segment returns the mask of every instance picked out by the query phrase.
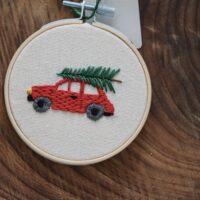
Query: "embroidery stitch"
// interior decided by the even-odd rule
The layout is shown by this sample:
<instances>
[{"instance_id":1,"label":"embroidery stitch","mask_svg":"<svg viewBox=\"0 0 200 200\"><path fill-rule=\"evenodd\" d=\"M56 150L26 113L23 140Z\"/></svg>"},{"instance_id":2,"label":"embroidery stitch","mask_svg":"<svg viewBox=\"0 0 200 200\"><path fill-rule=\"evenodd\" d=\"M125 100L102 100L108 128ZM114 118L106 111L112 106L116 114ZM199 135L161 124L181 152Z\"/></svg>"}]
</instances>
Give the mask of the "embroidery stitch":
<instances>
[{"instance_id":1,"label":"embroidery stitch","mask_svg":"<svg viewBox=\"0 0 200 200\"><path fill-rule=\"evenodd\" d=\"M36 112L46 112L50 107L54 110L60 110L65 111L82 113L86 113L88 118L95 121L99 119L103 116L112 116L114 113L114 106L107 97L103 90L108 91L115 92L112 82L117 82L122 83L122 81L113 79L120 71L118 68L118 70L102 67L90 67L86 68L76 69L66 68L59 74L57 74L64 78L53 85L33 86L27 90L28 97L27 98L28 101L33 101L33 107ZM88 94L84 93L85 84L89 84L96 88L97 88L97 94ZM71 89L71 84L77 83L81 86L79 92L73 92ZM63 89L59 89L60 86L64 86L67 82L68 86Z\"/></svg>"},{"instance_id":2,"label":"embroidery stitch","mask_svg":"<svg viewBox=\"0 0 200 200\"><path fill-rule=\"evenodd\" d=\"M105 90L105 91L109 90L115 93L115 90L112 84L112 82L117 82L122 83L122 81L114 79L113 79L120 71L120 69L114 70L116 69L111 70L111 68L102 67L102 66L95 68L94 66L90 66L86 68L74 69L70 68L66 68L60 73L56 75L60 76L64 78L68 78L74 80L78 80L83 81L95 87L99 87Z\"/></svg>"}]
</instances>

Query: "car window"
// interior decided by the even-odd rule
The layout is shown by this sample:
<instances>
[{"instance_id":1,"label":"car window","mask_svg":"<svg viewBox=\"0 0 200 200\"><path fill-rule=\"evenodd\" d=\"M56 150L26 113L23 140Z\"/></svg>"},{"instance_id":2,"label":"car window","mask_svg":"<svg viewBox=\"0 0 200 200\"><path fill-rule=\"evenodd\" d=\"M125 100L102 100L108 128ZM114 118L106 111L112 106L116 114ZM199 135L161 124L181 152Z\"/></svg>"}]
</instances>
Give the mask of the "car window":
<instances>
[{"instance_id":1,"label":"car window","mask_svg":"<svg viewBox=\"0 0 200 200\"><path fill-rule=\"evenodd\" d=\"M87 94L96 94L94 95L98 94L98 92L97 88L87 84L85 84L84 93Z\"/></svg>"},{"instance_id":2,"label":"car window","mask_svg":"<svg viewBox=\"0 0 200 200\"><path fill-rule=\"evenodd\" d=\"M58 86L58 90L61 90L68 91L68 82L61 84Z\"/></svg>"},{"instance_id":3,"label":"car window","mask_svg":"<svg viewBox=\"0 0 200 200\"><path fill-rule=\"evenodd\" d=\"M80 83L76 82L72 82L71 85L71 91L74 92L79 93L80 91Z\"/></svg>"}]
</instances>

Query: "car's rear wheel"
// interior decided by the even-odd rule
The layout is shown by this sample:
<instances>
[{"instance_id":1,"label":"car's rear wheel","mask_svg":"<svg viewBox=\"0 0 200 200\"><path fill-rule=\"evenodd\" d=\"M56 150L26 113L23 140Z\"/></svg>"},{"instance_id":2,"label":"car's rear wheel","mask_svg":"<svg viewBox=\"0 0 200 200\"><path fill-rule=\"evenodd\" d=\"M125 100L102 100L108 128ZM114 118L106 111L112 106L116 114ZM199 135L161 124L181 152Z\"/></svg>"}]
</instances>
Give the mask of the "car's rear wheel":
<instances>
[{"instance_id":1,"label":"car's rear wheel","mask_svg":"<svg viewBox=\"0 0 200 200\"><path fill-rule=\"evenodd\" d=\"M96 104L92 104L88 106L87 109L87 117L92 120L96 121L102 117L104 113L104 107L101 105Z\"/></svg>"},{"instance_id":2,"label":"car's rear wheel","mask_svg":"<svg viewBox=\"0 0 200 200\"><path fill-rule=\"evenodd\" d=\"M40 112L41 113L46 112L51 106L51 102L49 98L45 97L39 97L35 99L33 103L33 108L34 108L36 112Z\"/></svg>"}]
</instances>

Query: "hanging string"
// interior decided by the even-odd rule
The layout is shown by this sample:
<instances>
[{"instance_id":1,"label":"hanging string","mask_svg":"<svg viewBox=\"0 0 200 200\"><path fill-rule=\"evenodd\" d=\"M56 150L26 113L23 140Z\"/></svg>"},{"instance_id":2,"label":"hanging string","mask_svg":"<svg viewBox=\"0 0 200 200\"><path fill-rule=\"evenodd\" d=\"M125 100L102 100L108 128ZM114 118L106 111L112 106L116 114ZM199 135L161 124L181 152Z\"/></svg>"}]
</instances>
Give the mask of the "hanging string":
<instances>
[{"instance_id":1,"label":"hanging string","mask_svg":"<svg viewBox=\"0 0 200 200\"><path fill-rule=\"evenodd\" d=\"M85 11L82 19L84 20L88 20L94 17L98 8L100 3L101 3L101 0L96 0L96 4L95 7L90 16L85 16ZM81 11L80 10L76 8L72 8L73 12L78 16L80 17L81 15Z\"/></svg>"}]
</instances>

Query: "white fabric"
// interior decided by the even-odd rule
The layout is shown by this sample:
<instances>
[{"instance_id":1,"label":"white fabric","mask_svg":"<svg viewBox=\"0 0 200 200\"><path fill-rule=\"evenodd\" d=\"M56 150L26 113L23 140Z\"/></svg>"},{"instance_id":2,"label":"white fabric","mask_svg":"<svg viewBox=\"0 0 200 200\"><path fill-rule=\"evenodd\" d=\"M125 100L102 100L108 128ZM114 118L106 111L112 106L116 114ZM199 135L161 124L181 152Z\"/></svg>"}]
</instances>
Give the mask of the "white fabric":
<instances>
[{"instance_id":1,"label":"white fabric","mask_svg":"<svg viewBox=\"0 0 200 200\"><path fill-rule=\"evenodd\" d=\"M48 30L34 39L26 46L18 57L15 63L11 74L9 86L9 96L12 113L19 127L23 133L32 143L43 151L58 157L70 160L84 160L97 158L112 152L118 148L128 140L133 134L142 119L146 104L147 98L147 85L144 72L138 59L130 48L123 42L112 34L87 24L67 25ZM38 85L54 84L60 78L55 74L61 71L66 67L71 67L78 68L87 66L104 66L114 68L120 68L122 72L115 78L122 80L123 84L115 83L116 95L109 92L106 94L115 107L115 113L113 117L104 117L95 122L88 119L85 114L74 113L50 110L45 113L36 113L31 103L27 101L26 89L31 86Z\"/></svg>"}]
</instances>

